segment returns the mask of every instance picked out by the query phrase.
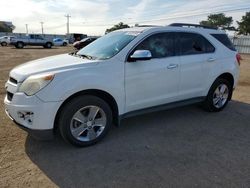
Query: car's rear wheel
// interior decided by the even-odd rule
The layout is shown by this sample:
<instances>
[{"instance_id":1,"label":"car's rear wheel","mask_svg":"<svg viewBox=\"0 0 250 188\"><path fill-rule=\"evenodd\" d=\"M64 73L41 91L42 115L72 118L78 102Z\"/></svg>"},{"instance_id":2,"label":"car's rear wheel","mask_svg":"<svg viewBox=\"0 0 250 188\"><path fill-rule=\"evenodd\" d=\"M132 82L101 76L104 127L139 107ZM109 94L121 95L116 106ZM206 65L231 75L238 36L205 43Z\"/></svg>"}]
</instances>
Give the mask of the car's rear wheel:
<instances>
[{"instance_id":1,"label":"car's rear wheel","mask_svg":"<svg viewBox=\"0 0 250 188\"><path fill-rule=\"evenodd\" d=\"M67 43L65 42L64 41L63 46L67 46Z\"/></svg>"},{"instance_id":2,"label":"car's rear wheel","mask_svg":"<svg viewBox=\"0 0 250 188\"><path fill-rule=\"evenodd\" d=\"M205 101L204 102L204 106L206 110L213 112L217 112L222 110L226 106L228 102L231 98L232 94L232 88L233 90L232 84L228 81L224 79L219 78L214 82L209 91Z\"/></svg>"},{"instance_id":3,"label":"car's rear wheel","mask_svg":"<svg viewBox=\"0 0 250 188\"><path fill-rule=\"evenodd\" d=\"M7 46L7 42L1 42L1 46Z\"/></svg>"},{"instance_id":4,"label":"car's rear wheel","mask_svg":"<svg viewBox=\"0 0 250 188\"><path fill-rule=\"evenodd\" d=\"M52 43L48 42L43 46L46 48L51 48L52 47Z\"/></svg>"},{"instance_id":5,"label":"car's rear wheel","mask_svg":"<svg viewBox=\"0 0 250 188\"><path fill-rule=\"evenodd\" d=\"M59 117L59 129L61 134L64 139L74 145L79 146L88 146L96 143L102 139L107 133L111 126L112 122L112 113L111 109L107 103L100 98L93 96L89 96L85 95L87 96L82 96L75 98L66 104L63 108Z\"/></svg>"}]
</instances>

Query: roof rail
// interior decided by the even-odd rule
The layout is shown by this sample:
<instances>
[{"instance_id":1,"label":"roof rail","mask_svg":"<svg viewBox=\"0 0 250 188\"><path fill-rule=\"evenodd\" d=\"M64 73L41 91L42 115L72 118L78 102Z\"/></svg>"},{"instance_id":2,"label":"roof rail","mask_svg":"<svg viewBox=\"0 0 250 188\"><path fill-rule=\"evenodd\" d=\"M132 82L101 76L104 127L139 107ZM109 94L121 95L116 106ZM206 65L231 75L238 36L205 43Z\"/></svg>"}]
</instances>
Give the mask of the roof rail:
<instances>
[{"instance_id":1,"label":"roof rail","mask_svg":"<svg viewBox=\"0 0 250 188\"><path fill-rule=\"evenodd\" d=\"M193 27L197 28L212 29L216 29L216 30L219 28L215 27L202 25L196 24L182 23L173 23L168 26L181 27Z\"/></svg>"},{"instance_id":2,"label":"roof rail","mask_svg":"<svg viewBox=\"0 0 250 188\"><path fill-rule=\"evenodd\" d=\"M162 27L158 25L137 25L139 26L135 26L138 27Z\"/></svg>"}]
</instances>

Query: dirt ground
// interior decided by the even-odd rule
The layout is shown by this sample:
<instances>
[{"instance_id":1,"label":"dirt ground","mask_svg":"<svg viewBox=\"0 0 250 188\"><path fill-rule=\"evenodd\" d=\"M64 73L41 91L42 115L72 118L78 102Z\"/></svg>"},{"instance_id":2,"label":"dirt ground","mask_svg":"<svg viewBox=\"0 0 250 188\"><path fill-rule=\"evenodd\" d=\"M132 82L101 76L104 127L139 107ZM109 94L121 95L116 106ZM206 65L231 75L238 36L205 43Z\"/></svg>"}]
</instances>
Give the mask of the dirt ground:
<instances>
[{"instance_id":1,"label":"dirt ground","mask_svg":"<svg viewBox=\"0 0 250 188\"><path fill-rule=\"evenodd\" d=\"M9 47L0 47L0 178L0 187L61 187L65 188L72 187L127 187L131 188L138 187L243 187L250 187L250 59L250 55L242 55L243 59L241 67L241 74L238 87L234 93L233 99L225 110L219 113L207 113L195 105L135 117L124 120L119 128L114 127L106 138L100 143L94 146L86 148L76 148L63 142L59 135L54 140L43 142L32 139L27 133L17 127L5 115L3 102L5 93L4 84L8 78L9 71L15 66L27 61L43 57L72 51L71 47L48 49L32 48L19 50Z\"/></svg>"}]
</instances>

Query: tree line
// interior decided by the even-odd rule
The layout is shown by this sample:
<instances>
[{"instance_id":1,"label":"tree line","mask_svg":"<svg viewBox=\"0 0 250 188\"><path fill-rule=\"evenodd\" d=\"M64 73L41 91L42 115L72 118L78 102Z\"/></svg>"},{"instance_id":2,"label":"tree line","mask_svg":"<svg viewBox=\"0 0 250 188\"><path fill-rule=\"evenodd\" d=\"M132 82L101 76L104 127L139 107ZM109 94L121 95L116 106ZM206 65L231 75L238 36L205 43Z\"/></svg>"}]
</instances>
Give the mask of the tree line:
<instances>
[{"instance_id":1,"label":"tree line","mask_svg":"<svg viewBox=\"0 0 250 188\"><path fill-rule=\"evenodd\" d=\"M242 15L241 21L237 21L238 26L236 29L233 25L232 27L233 22L233 18L230 16L227 17L224 13L214 14L212 14L208 15L207 20L204 20L200 21L200 25L208 26L211 27L220 28L224 30L230 30L235 31L240 35L249 35L250 33L250 12L246 12L246 13L243 17ZM121 22L119 23L108 29L107 28L105 33L107 33L112 32L112 31L125 28L129 28L130 26ZM137 26L138 26L138 24L134 25Z\"/></svg>"}]
</instances>

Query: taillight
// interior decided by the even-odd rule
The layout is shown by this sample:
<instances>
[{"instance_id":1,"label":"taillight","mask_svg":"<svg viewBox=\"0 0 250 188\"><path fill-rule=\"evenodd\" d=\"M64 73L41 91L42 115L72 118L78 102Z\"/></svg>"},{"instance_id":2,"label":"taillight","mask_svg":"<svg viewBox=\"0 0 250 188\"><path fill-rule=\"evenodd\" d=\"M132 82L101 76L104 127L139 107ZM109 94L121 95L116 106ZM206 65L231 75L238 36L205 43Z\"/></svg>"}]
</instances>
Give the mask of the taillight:
<instances>
[{"instance_id":1,"label":"taillight","mask_svg":"<svg viewBox=\"0 0 250 188\"><path fill-rule=\"evenodd\" d=\"M236 55L236 59L239 65L242 63L240 62L242 59L240 54L238 52Z\"/></svg>"}]
</instances>

